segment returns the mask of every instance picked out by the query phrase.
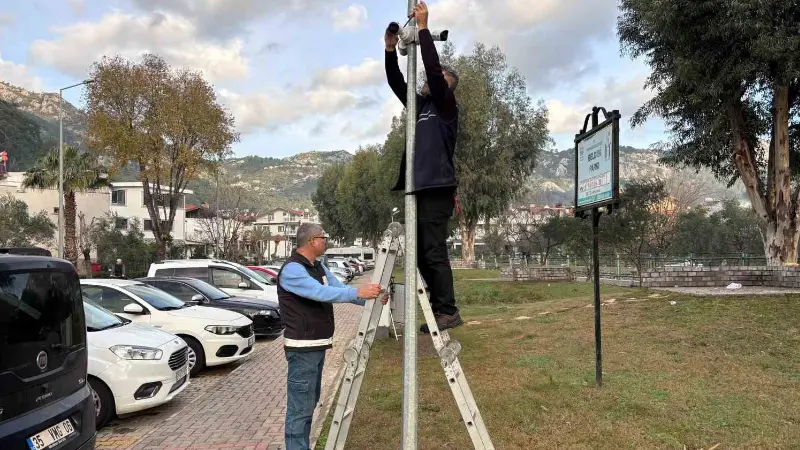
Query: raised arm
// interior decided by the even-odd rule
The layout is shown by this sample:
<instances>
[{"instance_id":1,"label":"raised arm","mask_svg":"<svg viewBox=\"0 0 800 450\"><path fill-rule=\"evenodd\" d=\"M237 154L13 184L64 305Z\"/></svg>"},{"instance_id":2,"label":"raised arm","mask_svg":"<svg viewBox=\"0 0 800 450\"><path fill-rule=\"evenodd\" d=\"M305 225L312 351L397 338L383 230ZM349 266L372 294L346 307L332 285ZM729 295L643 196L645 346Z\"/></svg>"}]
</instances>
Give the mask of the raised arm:
<instances>
[{"instance_id":1,"label":"raised arm","mask_svg":"<svg viewBox=\"0 0 800 450\"><path fill-rule=\"evenodd\" d=\"M455 117L457 112L457 103L455 97L446 80L443 71L431 32L428 28L428 14L427 7L424 2L420 2L415 11L415 16L417 20L419 41L420 50L426 74L431 99L444 120L449 120Z\"/></svg>"},{"instance_id":2,"label":"raised arm","mask_svg":"<svg viewBox=\"0 0 800 450\"><path fill-rule=\"evenodd\" d=\"M385 69L388 83L394 93L404 106L406 105L407 95L407 84L399 67L398 60L398 56L395 48L390 48L388 44L385 51Z\"/></svg>"}]
</instances>

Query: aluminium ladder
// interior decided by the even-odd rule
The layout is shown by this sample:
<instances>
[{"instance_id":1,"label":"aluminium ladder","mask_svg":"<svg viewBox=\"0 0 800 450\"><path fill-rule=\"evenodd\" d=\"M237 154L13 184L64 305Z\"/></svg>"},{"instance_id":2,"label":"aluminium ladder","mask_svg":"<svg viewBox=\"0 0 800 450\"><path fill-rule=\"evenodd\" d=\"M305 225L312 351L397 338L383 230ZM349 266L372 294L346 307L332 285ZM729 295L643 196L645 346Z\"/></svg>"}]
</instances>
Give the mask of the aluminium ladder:
<instances>
[{"instance_id":1,"label":"aluminium ladder","mask_svg":"<svg viewBox=\"0 0 800 450\"><path fill-rule=\"evenodd\" d=\"M347 437L369 358L370 347L374 342L383 306L380 298L366 301L358 327L356 336L344 351L345 373L341 381L337 405L327 439L326 450L344 450ZM427 290L419 271L417 271L417 298L421 307L448 383L474 446L475 450L495 450L457 357L462 347L459 342L450 338L447 330L439 330L428 299ZM390 287L395 261L403 246L403 226L394 221L383 234L377 256L377 261L371 282L381 285L387 293L391 291ZM406 322L405 326L417 326Z\"/></svg>"}]
</instances>

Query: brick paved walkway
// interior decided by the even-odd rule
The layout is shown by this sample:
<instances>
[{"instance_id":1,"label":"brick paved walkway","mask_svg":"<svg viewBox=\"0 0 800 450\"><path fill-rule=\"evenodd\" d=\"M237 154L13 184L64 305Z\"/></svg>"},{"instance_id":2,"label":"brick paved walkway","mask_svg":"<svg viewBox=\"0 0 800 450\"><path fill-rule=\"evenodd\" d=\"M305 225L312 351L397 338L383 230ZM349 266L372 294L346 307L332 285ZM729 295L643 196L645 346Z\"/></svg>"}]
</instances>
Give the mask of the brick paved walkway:
<instances>
[{"instance_id":1,"label":"brick paved walkway","mask_svg":"<svg viewBox=\"0 0 800 450\"><path fill-rule=\"evenodd\" d=\"M270 450L283 448L283 428L285 416L286 384L286 362L283 349L283 338L272 341L259 342L252 356L227 375L217 376L203 376L191 381L196 386L192 392L188 389L171 403L150 413L155 423L147 424L148 418L134 417L138 426L133 430L125 426L128 419L117 419L116 425L100 431L97 450ZM358 305L335 305L336 330L333 349L327 353L323 378L322 400L331 399L337 385L342 367L342 352L354 335L361 309ZM358 281L369 280L367 274Z\"/></svg>"}]
</instances>

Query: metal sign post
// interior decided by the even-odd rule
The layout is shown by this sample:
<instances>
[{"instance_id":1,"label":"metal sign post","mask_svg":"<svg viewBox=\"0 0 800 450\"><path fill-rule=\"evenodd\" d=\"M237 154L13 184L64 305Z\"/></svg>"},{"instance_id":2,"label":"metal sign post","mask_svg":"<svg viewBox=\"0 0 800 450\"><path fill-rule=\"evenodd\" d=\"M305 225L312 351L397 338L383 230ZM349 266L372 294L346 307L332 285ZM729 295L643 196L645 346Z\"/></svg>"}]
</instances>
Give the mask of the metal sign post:
<instances>
[{"instance_id":1,"label":"metal sign post","mask_svg":"<svg viewBox=\"0 0 800 450\"><path fill-rule=\"evenodd\" d=\"M592 252L594 299L596 365L596 385L602 388L602 348L599 257L599 221L602 214L610 214L618 204L619 196L619 120L621 116L616 109L609 114L603 107L593 107L592 112L586 116L583 127L575 138L575 216L583 219L591 211L592 229ZM600 124L598 114L603 111L604 121ZM592 122L592 128L586 131L590 117Z\"/></svg>"},{"instance_id":2,"label":"metal sign post","mask_svg":"<svg viewBox=\"0 0 800 450\"><path fill-rule=\"evenodd\" d=\"M404 275L405 287L404 324L404 336L402 430L401 449L406 450L417 450L417 429L418 396L417 377L417 302L417 215L415 195L405 195L405 254ZM414 164L416 113L417 41L407 43L407 73L406 130L406 169L405 180L407 193L414 191ZM417 4L417 0L408 0L408 17L412 15ZM416 20L410 19L410 25L416 28Z\"/></svg>"}]
</instances>

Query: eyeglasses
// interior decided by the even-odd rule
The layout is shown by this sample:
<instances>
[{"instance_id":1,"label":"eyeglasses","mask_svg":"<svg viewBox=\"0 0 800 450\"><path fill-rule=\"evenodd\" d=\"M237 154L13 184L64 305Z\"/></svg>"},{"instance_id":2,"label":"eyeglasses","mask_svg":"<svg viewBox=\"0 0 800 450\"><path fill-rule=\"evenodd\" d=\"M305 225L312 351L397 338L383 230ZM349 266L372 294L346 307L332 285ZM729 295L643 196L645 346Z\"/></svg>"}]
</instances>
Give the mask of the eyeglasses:
<instances>
[{"instance_id":1,"label":"eyeglasses","mask_svg":"<svg viewBox=\"0 0 800 450\"><path fill-rule=\"evenodd\" d=\"M316 236L312 238L312 240L315 239L320 239L327 240L327 237L325 236Z\"/></svg>"}]
</instances>

